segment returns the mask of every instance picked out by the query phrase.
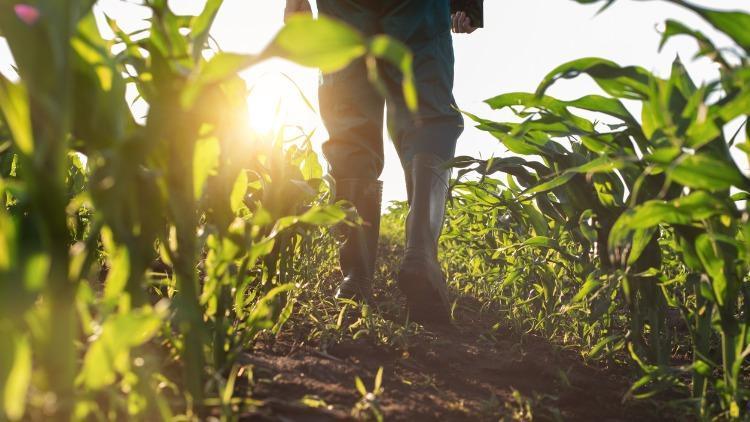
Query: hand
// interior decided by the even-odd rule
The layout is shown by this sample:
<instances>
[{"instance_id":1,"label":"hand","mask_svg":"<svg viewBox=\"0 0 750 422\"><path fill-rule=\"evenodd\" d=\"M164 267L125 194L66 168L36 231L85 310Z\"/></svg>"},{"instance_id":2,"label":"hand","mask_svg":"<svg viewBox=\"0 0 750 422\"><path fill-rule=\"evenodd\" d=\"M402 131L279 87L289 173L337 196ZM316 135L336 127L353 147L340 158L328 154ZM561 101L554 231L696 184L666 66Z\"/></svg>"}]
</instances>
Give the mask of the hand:
<instances>
[{"instance_id":1,"label":"hand","mask_svg":"<svg viewBox=\"0 0 750 422\"><path fill-rule=\"evenodd\" d=\"M461 11L455 13L451 15L452 27L452 31L455 33L463 33L470 34L474 32L478 28L471 26L471 19L465 12Z\"/></svg>"},{"instance_id":2,"label":"hand","mask_svg":"<svg viewBox=\"0 0 750 422\"><path fill-rule=\"evenodd\" d=\"M284 22L286 23L290 17L296 14L305 14L312 15L312 9L309 0L286 0L286 7L284 13Z\"/></svg>"}]
</instances>

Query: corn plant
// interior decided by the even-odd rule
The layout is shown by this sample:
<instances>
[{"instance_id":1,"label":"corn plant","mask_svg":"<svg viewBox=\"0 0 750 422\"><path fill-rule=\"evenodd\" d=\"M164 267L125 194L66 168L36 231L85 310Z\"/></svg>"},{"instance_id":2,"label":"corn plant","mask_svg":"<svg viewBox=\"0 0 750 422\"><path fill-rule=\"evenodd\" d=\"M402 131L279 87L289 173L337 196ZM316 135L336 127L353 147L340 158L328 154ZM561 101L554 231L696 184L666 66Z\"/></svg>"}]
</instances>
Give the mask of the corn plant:
<instances>
[{"instance_id":1,"label":"corn plant","mask_svg":"<svg viewBox=\"0 0 750 422\"><path fill-rule=\"evenodd\" d=\"M358 419L363 420L374 420L379 422L384 420L384 416L378 402L378 396L382 394L383 390L382 384L383 372L383 368L380 366L376 374L372 391L368 391L364 383L358 375L355 379L356 388L361 397L352 410L352 415Z\"/></svg>"},{"instance_id":2,"label":"corn plant","mask_svg":"<svg viewBox=\"0 0 750 422\"><path fill-rule=\"evenodd\" d=\"M0 353L0 419L173 418L175 412L195 418L216 402L228 417L244 401L231 399L237 374L236 360L262 330L278 331L293 310L295 281L315 263L294 257L316 239L323 227L343 221L347 213L328 203L328 189L308 139L298 140L292 148L285 148L283 132L274 143L253 142L245 121L247 89L238 72L268 57L281 56L330 73L361 57L382 58L404 71L404 90L414 105L410 55L403 45L382 36L369 41L344 25L327 19L294 18L261 55L251 56L208 49L209 32L222 1L209 0L199 16L177 16L165 0L149 0L140 5L150 11L148 29L126 34L113 17L97 18L92 9L95 2L79 0L22 2L0 0L0 33L10 45L19 79L0 78L0 229L0 331L5 339ZM127 86L135 87L147 111L144 119L133 114L124 97ZM100 24L109 25L115 39L102 38Z\"/></svg>"},{"instance_id":3,"label":"corn plant","mask_svg":"<svg viewBox=\"0 0 750 422\"><path fill-rule=\"evenodd\" d=\"M679 383L681 370L670 365L673 334L667 324L670 310L682 311L689 329L694 363L690 366L692 395L704 416L717 410L707 398L709 384L718 398L719 413L737 419L749 393L741 384L743 362L750 352L748 332L747 236L745 200L750 184L729 154L740 132L727 137L723 130L732 120L749 118L748 63L750 14L739 12L723 12L674 1L698 14L735 43L736 48L718 50L707 36L671 19L664 26L662 45L675 36L691 36L699 45L699 54L717 62L721 78L697 87L678 58L668 78L661 78L637 66L622 66L602 58L585 58L565 63L548 74L535 93L510 93L486 100L493 109L511 109L519 119L512 122L496 122L471 115L481 129L493 135L516 156L481 160L461 156L450 164L463 169L458 174L479 173L483 178L477 189L489 191L471 199L472 204L483 202L486 208L501 210L519 221L528 222L515 248L508 248L516 257L523 246L548 248L571 239L583 246L586 253L573 259L560 254L570 265L589 265L574 301L547 305L568 312L579 300L621 300L630 326L626 341L634 360L646 375L634 385L634 392L654 382ZM566 101L545 94L553 83L583 75L590 76L607 95L589 95ZM509 174L510 191L488 183L487 177L500 171ZM623 99L640 102L643 114L637 119L623 104ZM667 268L661 257L673 255L677 252L679 268ZM713 353L714 335L719 335L721 354ZM610 332L605 341L616 343L622 337ZM506 249L500 245L493 248L501 255ZM748 151L746 144L736 145L741 151ZM504 281L514 279L511 270ZM590 308L595 316L605 315ZM546 297L549 288L540 288Z\"/></svg>"}]
</instances>

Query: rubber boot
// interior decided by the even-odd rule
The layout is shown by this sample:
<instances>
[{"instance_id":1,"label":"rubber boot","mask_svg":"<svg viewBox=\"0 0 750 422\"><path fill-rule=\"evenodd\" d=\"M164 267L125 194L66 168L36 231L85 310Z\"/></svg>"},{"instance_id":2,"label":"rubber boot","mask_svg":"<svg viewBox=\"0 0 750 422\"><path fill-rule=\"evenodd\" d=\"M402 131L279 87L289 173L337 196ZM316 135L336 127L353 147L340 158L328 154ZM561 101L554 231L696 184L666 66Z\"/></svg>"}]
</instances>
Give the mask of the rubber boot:
<instances>
[{"instance_id":1,"label":"rubber boot","mask_svg":"<svg viewBox=\"0 0 750 422\"><path fill-rule=\"evenodd\" d=\"M372 285L374 276L377 253L381 212L382 182L375 180L353 179L343 179L336 182L336 200L346 200L352 203L363 221L363 225L354 227L341 225L339 232L344 235L339 249L340 265L344 278L336 293L336 298L345 298L369 302L372 297Z\"/></svg>"},{"instance_id":2,"label":"rubber boot","mask_svg":"<svg viewBox=\"0 0 750 422\"><path fill-rule=\"evenodd\" d=\"M425 323L448 323L450 319L450 302L445 278L438 261L438 242L443 224L450 177L450 171L441 167L443 160L434 154L417 154L405 170L410 209L406 223L406 251L397 279L399 287L406 295L410 318L415 321Z\"/></svg>"}]
</instances>

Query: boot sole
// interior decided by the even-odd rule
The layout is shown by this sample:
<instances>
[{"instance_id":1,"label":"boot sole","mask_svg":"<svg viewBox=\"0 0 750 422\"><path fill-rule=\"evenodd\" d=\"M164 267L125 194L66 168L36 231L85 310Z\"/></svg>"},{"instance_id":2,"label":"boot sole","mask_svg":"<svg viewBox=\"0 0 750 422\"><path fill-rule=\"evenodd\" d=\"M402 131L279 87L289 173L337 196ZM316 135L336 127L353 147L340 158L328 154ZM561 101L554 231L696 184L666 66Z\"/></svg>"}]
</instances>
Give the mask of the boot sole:
<instances>
[{"instance_id":1,"label":"boot sole","mask_svg":"<svg viewBox=\"0 0 750 422\"><path fill-rule=\"evenodd\" d=\"M450 318L448 307L444 304L441 296L429 280L426 274L410 271L401 271L398 275L397 280L399 289L405 294L410 315L410 319L416 322L427 324L449 324Z\"/></svg>"}]
</instances>

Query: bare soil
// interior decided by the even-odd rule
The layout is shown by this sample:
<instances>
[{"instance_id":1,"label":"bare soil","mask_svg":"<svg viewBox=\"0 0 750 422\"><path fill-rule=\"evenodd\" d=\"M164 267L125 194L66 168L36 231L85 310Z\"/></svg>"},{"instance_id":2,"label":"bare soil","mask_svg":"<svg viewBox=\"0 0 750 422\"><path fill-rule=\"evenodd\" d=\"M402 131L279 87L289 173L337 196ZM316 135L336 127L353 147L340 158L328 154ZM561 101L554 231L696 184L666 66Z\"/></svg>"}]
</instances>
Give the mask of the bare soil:
<instances>
[{"instance_id":1,"label":"bare soil","mask_svg":"<svg viewBox=\"0 0 750 422\"><path fill-rule=\"evenodd\" d=\"M422 421L510 420L645 421L675 419L657 408L654 402L622 402L629 385L621 370L587 366L576 353L562 350L546 341L529 335L521 336L493 326L493 322L485 320L469 306L463 306L454 327L427 329L410 337L408 351L399 352L374 345L368 339L346 340L322 352L318 344L305 344L303 333L287 332L272 340L261 341L247 358L254 369L256 382L252 396L265 402L258 410L245 416L245 420L301 421L352 420L352 408L363 397L355 388L355 377L359 376L370 390L378 368L384 367L383 392L375 401L385 420ZM318 409L301 403L304 398L312 398L321 405Z\"/></svg>"},{"instance_id":2,"label":"bare soil","mask_svg":"<svg viewBox=\"0 0 750 422\"><path fill-rule=\"evenodd\" d=\"M262 403L243 416L242 420L277 421L323 421L375 419L372 412L352 411L363 398L354 385L358 376L371 392L378 368L383 368L383 392L367 403L379 411L385 421L556 421L637 422L680 420L663 401L653 400L645 401L623 400L632 382L632 371L627 368L598 366L585 362L580 353L560 347L540 337L512 331L511 324L498 323L497 314L481 311L482 307L475 298L463 297L458 300L453 325L392 332L394 327L405 327L404 301L393 283L393 263L397 263L401 254L399 242L382 242L379 253L382 257L375 288L377 313L391 323L391 331L380 330L392 336L400 336L398 341L375 341L370 334L354 340L350 334L333 341L310 335L313 329L308 308L298 308L279 335L261 338L244 358L253 372L253 385L244 386L246 395ZM335 276L313 290L312 297L299 298L301 303L314 304L316 310L329 306L325 313L335 319L339 307L324 300L338 282Z\"/></svg>"}]
</instances>

